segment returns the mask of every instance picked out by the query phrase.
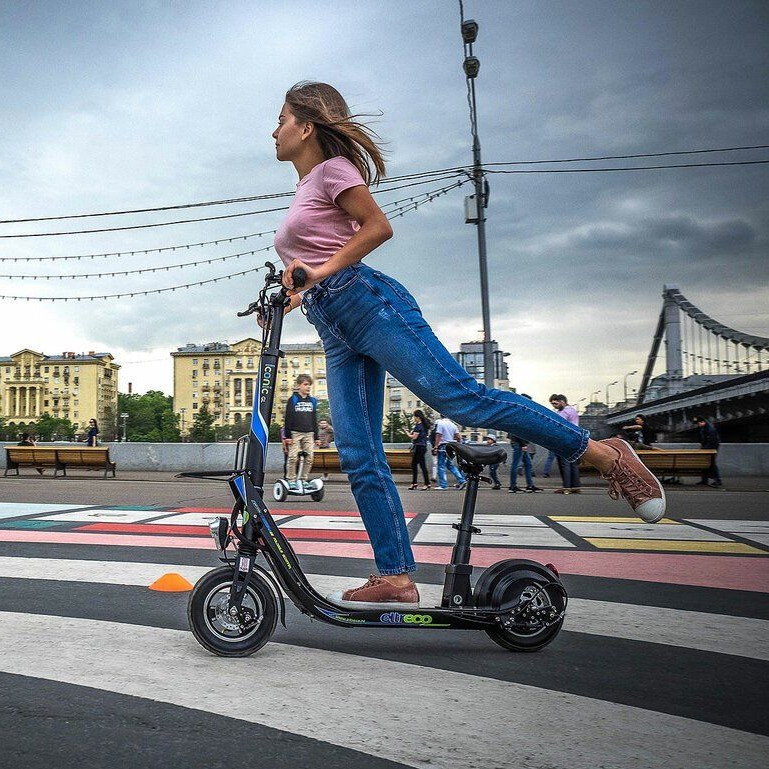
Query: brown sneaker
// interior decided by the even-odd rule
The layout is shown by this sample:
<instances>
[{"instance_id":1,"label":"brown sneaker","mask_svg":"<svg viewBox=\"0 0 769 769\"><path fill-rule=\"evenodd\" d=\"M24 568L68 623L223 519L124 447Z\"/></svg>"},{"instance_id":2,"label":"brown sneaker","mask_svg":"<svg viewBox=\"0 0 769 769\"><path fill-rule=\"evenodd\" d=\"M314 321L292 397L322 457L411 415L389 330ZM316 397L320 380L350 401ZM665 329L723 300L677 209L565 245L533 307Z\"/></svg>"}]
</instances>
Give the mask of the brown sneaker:
<instances>
[{"instance_id":1,"label":"brown sneaker","mask_svg":"<svg viewBox=\"0 0 769 769\"><path fill-rule=\"evenodd\" d=\"M666 504L665 492L658 480L642 462L629 443L619 438L609 438L599 442L610 446L617 452L618 456L609 472L601 475L610 483L609 495L613 499L617 500L621 494L636 513L647 523L655 523L661 520L665 514Z\"/></svg>"},{"instance_id":2,"label":"brown sneaker","mask_svg":"<svg viewBox=\"0 0 769 769\"><path fill-rule=\"evenodd\" d=\"M327 596L328 600L339 606L354 609L367 609L390 608L419 609L419 595L416 585L412 582L408 585L403 587L395 585L385 576L371 575L366 583L359 587L337 592Z\"/></svg>"}]
</instances>

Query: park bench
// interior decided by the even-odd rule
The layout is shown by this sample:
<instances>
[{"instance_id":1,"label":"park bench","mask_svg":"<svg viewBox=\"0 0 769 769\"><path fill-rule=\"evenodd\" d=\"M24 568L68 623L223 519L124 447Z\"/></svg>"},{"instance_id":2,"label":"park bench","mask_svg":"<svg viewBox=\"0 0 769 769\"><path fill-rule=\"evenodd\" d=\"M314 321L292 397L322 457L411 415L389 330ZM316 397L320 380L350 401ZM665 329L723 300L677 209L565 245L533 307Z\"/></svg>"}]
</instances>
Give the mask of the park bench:
<instances>
[{"instance_id":1,"label":"park bench","mask_svg":"<svg viewBox=\"0 0 769 769\"><path fill-rule=\"evenodd\" d=\"M313 468L313 472L322 472L326 474L333 472L341 472L338 453L336 449L317 449L314 451ZM393 472L410 472L411 468L411 452L407 449L386 449L385 452L389 466Z\"/></svg>"},{"instance_id":2,"label":"park bench","mask_svg":"<svg viewBox=\"0 0 769 769\"><path fill-rule=\"evenodd\" d=\"M28 446L16 446L12 447L6 446L6 468L3 476L7 476L10 470L15 470L17 475L19 475L19 467L54 468L56 475L60 469L56 454L56 449L46 448L40 448Z\"/></svg>"},{"instance_id":3,"label":"park bench","mask_svg":"<svg viewBox=\"0 0 769 769\"><path fill-rule=\"evenodd\" d=\"M109 458L109 448L89 447L85 448L69 447L64 448L12 447L6 446L6 470L4 475L8 475L8 470L15 470L19 476L19 466L46 467L53 467L55 478L60 469L65 477L69 468L103 469L105 479L109 471L115 477L116 463Z\"/></svg>"},{"instance_id":4,"label":"park bench","mask_svg":"<svg viewBox=\"0 0 769 769\"><path fill-rule=\"evenodd\" d=\"M653 473L664 481L675 482L682 476L699 476L709 468L717 451L712 449L637 449L636 452L644 463ZM579 466L580 473L596 473L597 471L583 460Z\"/></svg>"}]
</instances>

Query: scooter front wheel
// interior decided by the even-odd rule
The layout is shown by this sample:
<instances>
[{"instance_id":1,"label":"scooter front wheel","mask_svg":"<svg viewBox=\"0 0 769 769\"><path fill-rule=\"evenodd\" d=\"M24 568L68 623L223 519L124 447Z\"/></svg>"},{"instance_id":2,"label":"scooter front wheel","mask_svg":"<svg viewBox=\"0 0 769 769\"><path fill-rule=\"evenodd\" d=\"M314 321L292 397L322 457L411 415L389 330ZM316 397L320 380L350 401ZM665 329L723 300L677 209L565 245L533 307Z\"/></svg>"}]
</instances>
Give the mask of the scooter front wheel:
<instances>
[{"instance_id":1,"label":"scooter front wheel","mask_svg":"<svg viewBox=\"0 0 769 769\"><path fill-rule=\"evenodd\" d=\"M243 600L241 617L233 617L228 610L230 591L234 573L232 568L224 566L208 572L196 584L190 596L187 613L189 624L194 636L203 647L214 654L225 657L247 656L259 650L271 637L276 627L278 615L278 604L272 588L266 580L257 573L251 574Z\"/></svg>"},{"instance_id":2,"label":"scooter front wheel","mask_svg":"<svg viewBox=\"0 0 769 769\"><path fill-rule=\"evenodd\" d=\"M288 486L286 482L282 480L275 481L273 488L273 496L276 501L281 502L287 498L288 494Z\"/></svg>"},{"instance_id":3,"label":"scooter front wheel","mask_svg":"<svg viewBox=\"0 0 769 769\"><path fill-rule=\"evenodd\" d=\"M475 606L489 608L499 613L499 626L485 631L495 643L510 651L527 652L538 651L553 641L560 631L563 624L567 599L565 590L558 576L548 567L530 560L520 559L511 559L493 564L481 575L474 590Z\"/></svg>"}]
</instances>

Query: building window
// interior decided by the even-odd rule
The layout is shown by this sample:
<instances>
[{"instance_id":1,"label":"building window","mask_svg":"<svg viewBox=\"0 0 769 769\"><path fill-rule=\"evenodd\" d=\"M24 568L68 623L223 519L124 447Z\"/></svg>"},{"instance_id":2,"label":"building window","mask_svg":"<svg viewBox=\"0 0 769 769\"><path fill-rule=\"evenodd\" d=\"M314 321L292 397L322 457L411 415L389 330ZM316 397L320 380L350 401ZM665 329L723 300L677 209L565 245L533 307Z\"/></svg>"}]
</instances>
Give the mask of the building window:
<instances>
[{"instance_id":1,"label":"building window","mask_svg":"<svg viewBox=\"0 0 769 769\"><path fill-rule=\"evenodd\" d=\"M198 403L196 402L195 401L192 405L193 410L198 409Z\"/></svg>"},{"instance_id":2,"label":"building window","mask_svg":"<svg viewBox=\"0 0 769 769\"><path fill-rule=\"evenodd\" d=\"M197 392L193 392L192 396L193 398L197 398L198 397L198 393Z\"/></svg>"},{"instance_id":3,"label":"building window","mask_svg":"<svg viewBox=\"0 0 769 769\"><path fill-rule=\"evenodd\" d=\"M193 366L197 366L198 364L198 359L192 359L192 364Z\"/></svg>"}]
</instances>

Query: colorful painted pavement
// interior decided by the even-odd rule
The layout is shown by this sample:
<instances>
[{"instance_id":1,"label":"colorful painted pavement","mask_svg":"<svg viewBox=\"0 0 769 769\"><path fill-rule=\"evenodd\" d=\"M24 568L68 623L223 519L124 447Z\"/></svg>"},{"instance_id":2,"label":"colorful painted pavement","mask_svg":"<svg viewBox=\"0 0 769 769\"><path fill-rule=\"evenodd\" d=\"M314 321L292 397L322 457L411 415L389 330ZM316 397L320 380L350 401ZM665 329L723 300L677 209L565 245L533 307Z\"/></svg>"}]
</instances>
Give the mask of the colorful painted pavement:
<instances>
[{"instance_id":1,"label":"colorful painted pavement","mask_svg":"<svg viewBox=\"0 0 769 769\"><path fill-rule=\"evenodd\" d=\"M482 529L473 539L472 563L480 568L509 557L528 557L555 563L562 573L766 592L769 587L769 521L690 519L666 519L653 526L627 517L545 516L480 514L473 521ZM230 514L226 508L110 506L10 503L0 503L0 542L24 542L165 548L212 549L207 524L216 516ZM356 512L278 509L272 514L298 554L370 560L372 554L362 521ZM459 519L453 514L406 514L417 562L437 565L448 562L456 533L451 524Z\"/></svg>"}]
</instances>

